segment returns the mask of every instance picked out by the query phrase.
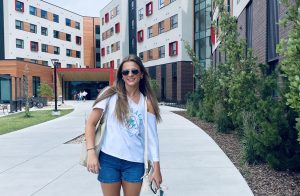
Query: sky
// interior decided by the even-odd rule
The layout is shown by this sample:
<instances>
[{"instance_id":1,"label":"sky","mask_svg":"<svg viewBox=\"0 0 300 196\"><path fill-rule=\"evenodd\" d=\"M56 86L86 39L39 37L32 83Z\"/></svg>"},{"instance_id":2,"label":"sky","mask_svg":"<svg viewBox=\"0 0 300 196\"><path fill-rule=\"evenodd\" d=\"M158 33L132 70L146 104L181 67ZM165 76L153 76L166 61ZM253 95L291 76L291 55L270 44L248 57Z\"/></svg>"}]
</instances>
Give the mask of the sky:
<instances>
[{"instance_id":1,"label":"sky","mask_svg":"<svg viewBox=\"0 0 300 196\"><path fill-rule=\"evenodd\" d=\"M100 17L99 11L108 4L111 0L43 0L45 1L58 6L76 13L81 15L84 16Z\"/></svg>"}]
</instances>

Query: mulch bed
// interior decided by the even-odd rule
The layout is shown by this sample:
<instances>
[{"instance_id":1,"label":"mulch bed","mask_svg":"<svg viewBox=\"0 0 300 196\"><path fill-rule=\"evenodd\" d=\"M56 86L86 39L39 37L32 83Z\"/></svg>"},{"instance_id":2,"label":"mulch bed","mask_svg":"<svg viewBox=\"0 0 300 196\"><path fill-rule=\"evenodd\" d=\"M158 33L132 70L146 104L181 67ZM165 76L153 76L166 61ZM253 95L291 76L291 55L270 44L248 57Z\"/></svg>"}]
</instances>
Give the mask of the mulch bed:
<instances>
[{"instance_id":1,"label":"mulch bed","mask_svg":"<svg viewBox=\"0 0 300 196\"><path fill-rule=\"evenodd\" d=\"M207 133L220 147L226 154L238 169L245 179L254 194L260 196L264 195L269 196L300 196L300 173L286 172L280 172L276 171L271 168L266 164L249 165L242 162L242 146L239 139L238 135L235 133L226 134L218 132L214 124L205 122L195 117L189 117L185 111L177 111L173 113L181 115L195 124Z\"/></svg>"}]
</instances>

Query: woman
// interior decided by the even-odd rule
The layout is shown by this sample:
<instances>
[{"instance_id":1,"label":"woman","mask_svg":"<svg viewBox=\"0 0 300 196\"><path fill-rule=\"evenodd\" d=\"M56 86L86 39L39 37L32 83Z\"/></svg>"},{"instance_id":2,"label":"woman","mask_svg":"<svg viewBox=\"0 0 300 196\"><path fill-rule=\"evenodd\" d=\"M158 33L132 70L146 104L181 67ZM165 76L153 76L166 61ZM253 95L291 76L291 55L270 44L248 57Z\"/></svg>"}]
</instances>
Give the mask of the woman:
<instances>
[{"instance_id":1,"label":"woman","mask_svg":"<svg viewBox=\"0 0 300 196\"><path fill-rule=\"evenodd\" d=\"M159 187L162 181L159 160L159 147L156 126L156 122L161 120L159 109L156 97L152 91L149 82L149 76L140 59L134 55L130 55L124 59L117 71L117 77L114 86L107 89L101 94L97 98L87 121L85 133L88 154L87 163L87 167L90 172L98 173L98 179L101 183L101 186L104 196L119 196L121 187L122 187L125 196L139 196L142 183L142 178L144 174L144 120L145 99L147 96L148 120L149 159L153 161L154 168L154 172L150 179ZM95 127L103 111L107 117L106 129L101 147L101 151L99 157L96 155L94 145Z\"/></svg>"}]
</instances>

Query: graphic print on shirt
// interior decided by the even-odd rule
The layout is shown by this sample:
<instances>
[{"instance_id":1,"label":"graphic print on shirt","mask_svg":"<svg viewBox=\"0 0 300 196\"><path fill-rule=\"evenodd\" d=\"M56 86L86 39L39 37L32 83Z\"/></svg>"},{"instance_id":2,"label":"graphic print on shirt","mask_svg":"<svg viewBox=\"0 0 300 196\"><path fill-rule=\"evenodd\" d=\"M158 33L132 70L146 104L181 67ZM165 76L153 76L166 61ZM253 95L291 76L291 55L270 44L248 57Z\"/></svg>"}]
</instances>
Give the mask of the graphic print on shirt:
<instances>
[{"instance_id":1,"label":"graphic print on shirt","mask_svg":"<svg viewBox=\"0 0 300 196\"><path fill-rule=\"evenodd\" d=\"M129 115L125 125L130 136L141 136L140 130L142 127L143 123L142 114L139 113L138 110L134 111L133 108L130 108Z\"/></svg>"}]
</instances>

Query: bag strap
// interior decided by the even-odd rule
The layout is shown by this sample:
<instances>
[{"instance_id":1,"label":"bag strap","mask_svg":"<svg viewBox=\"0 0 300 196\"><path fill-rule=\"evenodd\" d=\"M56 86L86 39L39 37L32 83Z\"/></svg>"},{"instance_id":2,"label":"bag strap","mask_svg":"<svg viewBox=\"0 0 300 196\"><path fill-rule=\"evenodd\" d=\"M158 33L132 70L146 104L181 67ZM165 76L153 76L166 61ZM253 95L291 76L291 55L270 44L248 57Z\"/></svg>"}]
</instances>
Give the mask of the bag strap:
<instances>
[{"instance_id":1,"label":"bag strap","mask_svg":"<svg viewBox=\"0 0 300 196\"><path fill-rule=\"evenodd\" d=\"M148 108L147 105L147 97L145 96L144 102L145 106L144 121L144 141L145 139L144 146L145 144L144 149L144 161L145 173L147 174L149 172L148 155L148 120L147 111L148 113L147 108Z\"/></svg>"},{"instance_id":2,"label":"bag strap","mask_svg":"<svg viewBox=\"0 0 300 196\"><path fill-rule=\"evenodd\" d=\"M97 123L97 126L99 126L99 124L100 124L103 117L105 118L102 120L106 121L107 115L106 115L108 107L110 100L111 97L108 98L110 99L108 99L104 110L103 110L101 115ZM105 90L104 88L100 94L101 95L109 89L111 87L106 87ZM97 132L97 129L96 130Z\"/></svg>"}]
</instances>

